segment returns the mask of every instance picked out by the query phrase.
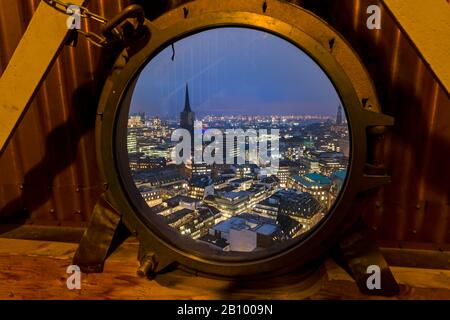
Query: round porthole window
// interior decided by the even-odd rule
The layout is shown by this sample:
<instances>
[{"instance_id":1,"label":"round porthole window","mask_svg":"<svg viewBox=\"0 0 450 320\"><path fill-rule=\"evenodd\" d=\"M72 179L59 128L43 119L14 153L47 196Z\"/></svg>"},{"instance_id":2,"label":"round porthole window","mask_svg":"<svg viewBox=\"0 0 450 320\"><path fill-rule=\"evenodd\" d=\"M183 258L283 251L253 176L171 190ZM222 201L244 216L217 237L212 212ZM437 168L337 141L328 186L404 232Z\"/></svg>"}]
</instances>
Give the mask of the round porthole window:
<instances>
[{"instance_id":1,"label":"round porthole window","mask_svg":"<svg viewBox=\"0 0 450 320\"><path fill-rule=\"evenodd\" d=\"M201 32L179 40L164 49L145 66L136 82L127 122L127 149L131 176L142 199L135 201L143 219L163 232L175 243L179 242L215 257L247 258L268 256L302 239L324 219L338 198L347 174L350 152L349 128L339 95L325 73L309 56L287 41L263 31L241 28L219 28Z\"/></svg>"},{"instance_id":2,"label":"round porthole window","mask_svg":"<svg viewBox=\"0 0 450 320\"><path fill-rule=\"evenodd\" d=\"M302 266L321 256L356 219L359 213L349 210L357 194L369 180L365 174L367 127L378 125L376 113L365 110L358 95L359 85L354 83L330 48L329 42L322 43L294 24L266 15L243 12L239 5L223 14L200 1L193 3L190 12L199 12L188 17L178 17L178 8L152 23L147 21L148 37L138 51L119 63L104 89L100 107L103 116L98 123L99 162L109 186L107 197L123 218L128 228L136 233L142 243L141 256L151 252L159 268L174 262L194 271L217 276L235 276L269 274L291 270ZM279 10L291 10L312 20L325 31L335 34L335 43L346 46L326 24L299 8L279 3ZM361 79L371 83L363 72Z\"/></svg>"}]
</instances>

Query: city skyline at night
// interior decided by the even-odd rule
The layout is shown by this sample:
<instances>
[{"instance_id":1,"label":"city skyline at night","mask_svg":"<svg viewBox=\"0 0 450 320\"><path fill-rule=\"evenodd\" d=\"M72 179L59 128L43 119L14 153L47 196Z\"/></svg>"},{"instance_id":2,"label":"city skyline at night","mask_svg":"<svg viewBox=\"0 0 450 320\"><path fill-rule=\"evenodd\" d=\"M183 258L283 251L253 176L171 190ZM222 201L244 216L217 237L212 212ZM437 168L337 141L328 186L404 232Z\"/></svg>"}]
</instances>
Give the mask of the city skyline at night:
<instances>
[{"instance_id":1,"label":"city skyline at night","mask_svg":"<svg viewBox=\"0 0 450 320\"><path fill-rule=\"evenodd\" d=\"M148 207L144 215L149 220L158 220L177 231L181 238L193 240L218 252L249 252L260 251L300 237L314 228L326 215L338 197L346 178L350 154L349 132L345 111L334 87L320 68L304 53L289 43L272 35L256 30L228 28L211 30L180 40L174 45L175 51L169 46L153 59L142 72L136 86L128 119L127 147L130 169L135 185ZM193 57L208 51L208 44L218 39L226 39L231 35L243 40L221 51L221 57L208 56L197 64ZM203 139L208 132L215 132L214 143L209 139ZM248 59L254 55L254 50L260 52L259 59ZM193 47L201 51L193 54ZM206 41L202 47L199 42Z\"/></svg>"},{"instance_id":2,"label":"city skyline at night","mask_svg":"<svg viewBox=\"0 0 450 320\"><path fill-rule=\"evenodd\" d=\"M176 118L183 104L186 82L190 85L191 103L196 106L197 117L224 115L313 115L334 117L340 100L336 91L325 73L307 54L288 42L271 34L256 30L241 28L220 28L202 32L176 42L173 51L170 45L151 60L138 79L132 100L130 113L144 112L150 116L157 116L163 118Z\"/></svg>"}]
</instances>

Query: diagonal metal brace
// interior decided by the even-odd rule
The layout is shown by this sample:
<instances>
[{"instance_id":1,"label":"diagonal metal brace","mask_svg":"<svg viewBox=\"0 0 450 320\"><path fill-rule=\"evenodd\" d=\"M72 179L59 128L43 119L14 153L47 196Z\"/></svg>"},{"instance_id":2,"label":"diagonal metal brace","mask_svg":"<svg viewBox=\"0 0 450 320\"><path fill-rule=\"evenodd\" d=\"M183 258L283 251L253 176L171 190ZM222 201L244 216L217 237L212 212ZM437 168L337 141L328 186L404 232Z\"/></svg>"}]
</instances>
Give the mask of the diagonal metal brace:
<instances>
[{"instance_id":1,"label":"diagonal metal brace","mask_svg":"<svg viewBox=\"0 0 450 320\"><path fill-rule=\"evenodd\" d=\"M399 294L400 289L387 263L373 238L372 232L360 219L353 227L348 234L339 241L339 257L344 263L347 270L354 278L361 292L368 295L379 296L393 296ZM380 281L381 285L379 289L376 288L370 289L367 282L372 273L368 272L370 266L375 266L379 268L380 272Z\"/></svg>"},{"instance_id":2,"label":"diagonal metal brace","mask_svg":"<svg viewBox=\"0 0 450 320\"><path fill-rule=\"evenodd\" d=\"M107 257L118 227L121 222L121 216L102 195L94 208L92 216L87 229L84 233L76 253L73 259L73 264L78 265L83 272L88 273L99 273L103 271L104 262Z\"/></svg>"},{"instance_id":3,"label":"diagonal metal brace","mask_svg":"<svg viewBox=\"0 0 450 320\"><path fill-rule=\"evenodd\" d=\"M0 78L0 154L4 151L8 142L31 103L46 75L62 48L71 30L68 29L66 22L68 15L64 12L59 12L55 10L50 6L42 1L39 5L6 68ZM73 5L82 5L88 1L85 0L71 0Z\"/></svg>"}]
</instances>

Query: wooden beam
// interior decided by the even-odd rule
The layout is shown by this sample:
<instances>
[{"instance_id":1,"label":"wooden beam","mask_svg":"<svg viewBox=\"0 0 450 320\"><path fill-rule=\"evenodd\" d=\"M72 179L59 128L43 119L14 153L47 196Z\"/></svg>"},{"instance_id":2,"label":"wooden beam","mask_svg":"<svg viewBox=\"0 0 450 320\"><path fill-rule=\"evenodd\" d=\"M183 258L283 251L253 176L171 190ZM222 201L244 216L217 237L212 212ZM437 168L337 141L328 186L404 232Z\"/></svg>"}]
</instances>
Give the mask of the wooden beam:
<instances>
[{"instance_id":1,"label":"wooden beam","mask_svg":"<svg viewBox=\"0 0 450 320\"><path fill-rule=\"evenodd\" d=\"M136 275L138 264L136 257L138 248L138 243L126 242L106 261L104 273L82 275L82 290L68 290L66 286L66 269L71 263L71 259L77 248L76 244L26 240L0 239L0 299L300 299L308 297L312 299L380 299L380 297L369 297L360 293L355 283L345 271L329 259L324 266L325 276L315 283L302 284L294 276L263 282L260 287L245 287L241 284L228 281L198 277L178 271L158 276L155 280L140 278ZM450 299L450 270L392 267L392 272L401 286L401 294L391 299Z\"/></svg>"},{"instance_id":2,"label":"wooden beam","mask_svg":"<svg viewBox=\"0 0 450 320\"><path fill-rule=\"evenodd\" d=\"M39 87L60 51L64 42L68 36L69 30L66 23L68 15L53 8L45 2L41 1L0 80L0 154L2 153L14 131L30 104ZM70 0L73 5L81 5L86 2L83 0Z\"/></svg>"},{"instance_id":3,"label":"wooden beam","mask_svg":"<svg viewBox=\"0 0 450 320\"><path fill-rule=\"evenodd\" d=\"M415 46L423 58L425 62L436 76L448 95L450 91L450 7L449 1L443 0L410 0L406 1L392 0L383 0L386 6Z\"/></svg>"}]
</instances>

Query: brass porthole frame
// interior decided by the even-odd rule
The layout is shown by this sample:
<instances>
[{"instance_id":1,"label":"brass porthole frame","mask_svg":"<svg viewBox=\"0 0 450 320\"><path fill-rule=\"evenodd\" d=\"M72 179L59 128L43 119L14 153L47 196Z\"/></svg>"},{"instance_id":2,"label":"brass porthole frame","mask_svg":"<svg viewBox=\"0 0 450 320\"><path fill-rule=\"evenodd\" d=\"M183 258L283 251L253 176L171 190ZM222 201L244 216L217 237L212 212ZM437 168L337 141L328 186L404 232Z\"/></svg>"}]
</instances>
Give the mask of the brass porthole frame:
<instances>
[{"instance_id":1,"label":"brass porthole frame","mask_svg":"<svg viewBox=\"0 0 450 320\"><path fill-rule=\"evenodd\" d=\"M101 173L108 185L105 197L122 216L122 220L129 230L136 234L141 243L141 252L155 252L159 270L173 262L197 273L221 277L244 277L279 274L300 268L318 259L337 242L339 238L358 218L360 213L352 210L352 204L360 192L388 181L388 176L370 176L365 173L368 135L367 128L392 125L393 119L381 113L372 83L360 60L343 38L320 18L297 6L272 0L264 13L261 7L261 1L226 1L226 5L219 1L198 0L168 12L153 22L146 20L145 25L149 35L139 50L128 57L126 50L119 58L115 68L105 84L99 104L96 128L97 157ZM130 103L132 90L142 68L160 51L177 40L205 30L219 27L245 27L268 32L288 41L309 55L326 73L334 85L344 105L350 129L351 155L346 182L332 209L305 239L269 257L247 260L243 259L227 260L204 256L178 243L174 243L158 230L140 217L127 189L127 178L123 177L128 161L123 151L124 133L123 106ZM371 102L363 106L362 101L367 99Z\"/></svg>"}]
</instances>

